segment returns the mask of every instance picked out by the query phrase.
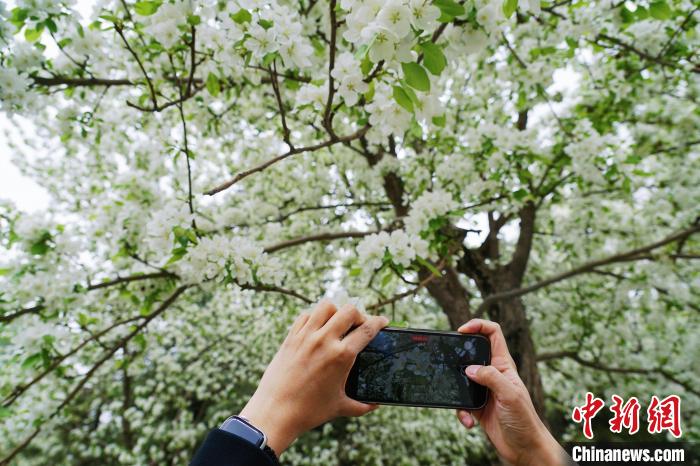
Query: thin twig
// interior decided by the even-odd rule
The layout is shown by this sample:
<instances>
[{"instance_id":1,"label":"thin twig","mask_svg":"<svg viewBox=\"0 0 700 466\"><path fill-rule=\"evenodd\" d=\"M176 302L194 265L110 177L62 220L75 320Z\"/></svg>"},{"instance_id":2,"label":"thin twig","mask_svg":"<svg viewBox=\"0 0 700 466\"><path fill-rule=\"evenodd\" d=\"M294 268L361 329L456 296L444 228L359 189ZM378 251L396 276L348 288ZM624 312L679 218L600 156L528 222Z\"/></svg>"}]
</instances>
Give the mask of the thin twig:
<instances>
[{"instance_id":1,"label":"thin twig","mask_svg":"<svg viewBox=\"0 0 700 466\"><path fill-rule=\"evenodd\" d=\"M286 112L282 101L281 94L277 77L276 61L273 61L272 66L269 70L271 78L271 82L278 106L280 114L283 131L283 139L291 151L295 148L291 142L291 133L288 127L286 119Z\"/></svg>"},{"instance_id":2,"label":"thin twig","mask_svg":"<svg viewBox=\"0 0 700 466\"><path fill-rule=\"evenodd\" d=\"M387 305L392 304L409 296L415 295L423 288L429 284L433 280L440 277L435 275L433 272L415 286L414 288L398 294L397 294L387 299L371 305L366 308L369 311L377 310ZM445 267L445 261L443 260L435 267L440 271Z\"/></svg>"},{"instance_id":3,"label":"thin twig","mask_svg":"<svg viewBox=\"0 0 700 466\"><path fill-rule=\"evenodd\" d=\"M332 75L335 64L337 25L338 27L335 10L336 4L336 0L331 0L329 5L330 21L330 29L329 59L328 74L328 93L323 118L323 126L331 137L335 136L332 123L333 117L332 109L335 89L334 88L334 79Z\"/></svg>"},{"instance_id":4,"label":"thin twig","mask_svg":"<svg viewBox=\"0 0 700 466\"><path fill-rule=\"evenodd\" d=\"M149 76L146 70L137 53L132 48L124 35L122 26L115 24L115 29L118 34L121 38L125 45L125 46L137 62L147 82L150 92L151 98L153 105L154 109L158 107L157 99L155 89Z\"/></svg>"},{"instance_id":5,"label":"thin twig","mask_svg":"<svg viewBox=\"0 0 700 466\"><path fill-rule=\"evenodd\" d=\"M229 180L216 187L205 192L205 194L211 196L216 194L229 188L235 184L251 175L264 170L270 166L275 164L285 159L294 155L306 152L318 150L322 148L326 148L336 144L351 141L360 137L368 131L369 126L365 126L354 133L341 137L332 137L328 140L317 144L292 149L257 166L239 173Z\"/></svg>"}]
</instances>

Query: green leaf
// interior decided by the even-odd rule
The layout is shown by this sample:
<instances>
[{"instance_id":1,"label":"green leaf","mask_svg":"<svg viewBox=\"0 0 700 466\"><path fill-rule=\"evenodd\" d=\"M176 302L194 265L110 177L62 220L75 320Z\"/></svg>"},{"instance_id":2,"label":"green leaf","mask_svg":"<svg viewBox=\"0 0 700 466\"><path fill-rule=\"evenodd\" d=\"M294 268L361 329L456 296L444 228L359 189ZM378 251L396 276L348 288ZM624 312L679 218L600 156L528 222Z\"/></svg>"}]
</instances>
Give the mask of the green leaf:
<instances>
[{"instance_id":1,"label":"green leaf","mask_svg":"<svg viewBox=\"0 0 700 466\"><path fill-rule=\"evenodd\" d=\"M50 18L47 18L44 22L44 24L48 30L52 32L52 33L56 33L58 30L56 23Z\"/></svg>"},{"instance_id":2,"label":"green leaf","mask_svg":"<svg viewBox=\"0 0 700 466\"><path fill-rule=\"evenodd\" d=\"M148 16L152 15L157 12L162 2L155 0L149 1L137 1L134 6L135 8L135 12L139 15L144 16Z\"/></svg>"},{"instance_id":3,"label":"green leaf","mask_svg":"<svg viewBox=\"0 0 700 466\"><path fill-rule=\"evenodd\" d=\"M30 245L29 252L35 255L44 255L48 252L50 248L51 234L48 232L44 232L39 239L34 242L34 243Z\"/></svg>"},{"instance_id":4,"label":"green leaf","mask_svg":"<svg viewBox=\"0 0 700 466\"><path fill-rule=\"evenodd\" d=\"M426 42L421 45L424 56L424 66L434 75L439 76L446 66L447 62L446 58L441 48L432 42Z\"/></svg>"},{"instance_id":5,"label":"green leaf","mask_svg":"<svg viewBox=\"0 0 700 466\"><path fill-rule=\"evenodd\" d=\"M526 196L527 198L528 193L526 190L522 189L519 189L514 192L513 193L514 198L519 201L522 201Z\"/></svg>"},{"instance_id":6,"label":"green leaf","mask_svg":"<svg viewBox=\"0 0 700 466\"><path fill-rule=\"evenodd\" d=\"M393 95L394 99L398 104L412 114L414 111L413 103L410 98L406 92L402 87L398 86L393 86Z\"/></svg>"},{"instance_id":7,"label":"green leaf","mask_svg":"<svg viewBox=\"0 0 700 466\"><path fill-rule=\"evenodd\" d=\"M166 264L165 263L166 266L178 261L187 254L187 248L183 247L179 247L172 250L172 255Z\"/></svg>"},{"instance_id":8,"label":"green leaf","mask_svg":"<svg viewBox=\"0 0 700 466\"><path fill-rule=\"evenodd\" d=\"M366 101L368 102L372 100L374 96L375 92L375 81L373 80L369 83L368 89L365 93L364 96Z\"/></svg>"},{"instance_id":9,"label":"green leaf","mask_svg":"<svg viewBox=\"0 0 700 466\"><path fill-rule=\"evenodd\" d=\"M258 22L258 24L262 27L267 30L273 27L274 23L271 21L270 20L260 19Z\"/></svg>"},{"instance_id":10,"label":"green leaf","mask_svg":"<svg viewBox=\"0 0 700 466\"><path fill-rule=\"evenodd\" d=\"M352 277L361 275L362 271L362 269L360 268L354 268L349 271L349 276L351 276Z\"/></svg>"},{"instance_id":11,"label":"green leaf","mask_svg":"<svg viewBox=\"0 0 700 466\"><path fill-rule=\"evenodd\" d=\"M414 109L418 109L422 108L422 103L413 90L408 85L404 83L402 87L403 89L411 100L413 105Z\"/></svg>"},{"instance_id":12,"label":"green leaf","mask_svg":"<svg viewBox=\"0 0 700 466\"><path fill-rule=\"evenodd\" d=\"M12 9L11 14L9 21L11 23L16 27L18 31L23 27L26 20L28 16L29 10L24 8L16 8Z\"/></svg>"},{"instance_id":13,"label":"green leaf","mask_svg":"<svg viewBox=\"0 0 700 466\"><path fill-rule=\"evenodd\" d=\"M504 14L506 18L510 18L516 10L517 9L518 1L516 0L504 0L502 8Z\"/></svg>"},{"instance_id":14,"label":"green leaf","mask_svg":"<svg viewBox=\"0 0 700 466\"><path fill-rule=\"evenodd\" d=\"M219 95L220 91L220 83L218 78L215 74L210 72L207 77L206 82L206 86L207 90L211 95L215 97Z\"/></svg>"},{"instance_id":15,"label":"green leaf","mask_svg":"<svg viewBox=\"0 0 700 466\"><path fill-rule=\"evenodd\" d=\"M248 10L244 9L240 9L239 11L235 13L230 15L232 20L237 23L239 24L243 24L252 21L252 16L250 12Z\"/></svg>"},{"instance_id":16,"label":"green leaf","mask_svg":"<svg viewBox=\"0 0 700 466\"><path fill-rule=\"evenodd\" d=\"M198 15L194 15L190 14L187 18L187 23L191 25L192 26L198 26L201 22L201 17Z\"/></svg>"},{"instance_id":17,"label":"green leaf","mask_svg":"<svg viewBox=\"0 0 700 466\"><path fill-rule=\"evenodd\" d=\"M425 259L421 257L416 257L417 262L432 272L434 276L438 278L442 276L440 272L435 266Z\"/></svg>"},{"instance_id":18,"label":"green leaf","mask_svg":"<svg viewBox=\"0 0 700 466\"><path fill-rule=\"evenodd\" d=\"M98 17L112 23L120 23L121 21L119 18L111 14L103 14Z\"/></svg>"},{"instance_id":19,"label":"green leaf","mask_svg":"<svg viewBox=\"0 0 700 466\"><path fill-rule=\"evenodd\" d=\"M273 63L275 59L279 57L279 54L276 52L270 52L263 57L262 64L265 67L269 66Z\"/></svg>"},{"instance_id":20,"label":"green leaf","mask_svg":"<svg viewBox=\"0 0 700 466\"><path fill-rule=\"evenodd\" d=\"M370 59L368 54L365 54L361 62L360 66L363 76L367 76L369 74L373 67L373 63Z\"/></svg>"},{"instance_id":21,"label":"green leaf","mask_svg":"<svg viewBox=\"0 0 700 466\"><path fill-rule=\"evenodd\" d=\"M34 42L40 38L43 32L44 28L43 24L37 24L35 29L28 29L30 28L25 29L25 38L29 43Z\"/></svg>"},{"instance_id":22,"label":"green leaf","mask_svg":"<svg viewBox=\"0 0 700 466\"><path fill-rule=\"evenodd\" d=\"M441 127L445 127L446 123L446 116L444 115L439 115L441 116L436 116L432 117L432 123L437 126L443 128Z\"/></svg>"},{"instance_id":23,"label":"green leaf","mask_svg":"<svg viewBox=\"0 0 700 466\"><path fill-rule=\"evenodd\" d=\"M463 6L453 0L434 0L432 4L436 6L441 10L441 15L438 21L443 22L449 22L456 17L460 16L465 14L465 10Z\"/></svg>"},{"instance_id":24,"label":"green leaf","mask_svg":"<svg viewBox=\"0 0 700 466\"><path fill-rule=\"evenodd\" d=\"M43 353L40 352L33 354L28 357L22 362L21 366L24 370L31 367L35 367L42 359L42 354Z\"/></svg>"},{"instance_id":25,"label":"green leaf","mask_svg":"<svg viewBox=\"0 0 700 466\"><path fill-rule=\"evenodd\" d=\"M387 268L387 272L382 279L381 284L382 287L386 287L389 284L393 277L393 273L388 269Z\"/></svg>"},{"instance_id":26,"label":"green leaf","mask_svg":"<svg viewBox=\"0 0 700 466\"><path fill-rule=\"evenodd\" d=\"M656 19L663 20L669 19L673 16L673 12L667 3L663 0L659 1L655 1L651 3L649 8L649 12L652 17Z\"/></svg>"},{"instance_id":27,"label":"green leaf","mask_svg":"<svg viewBox=\"0 0 700 466\"><path fill-rule=\"evenodd\" d=\"M420 91L426 92L430 90L430 80L426 71L420 64L413 62L408 63L402 63L402 69L408 85Z\"/></svg>"}]
</instances>

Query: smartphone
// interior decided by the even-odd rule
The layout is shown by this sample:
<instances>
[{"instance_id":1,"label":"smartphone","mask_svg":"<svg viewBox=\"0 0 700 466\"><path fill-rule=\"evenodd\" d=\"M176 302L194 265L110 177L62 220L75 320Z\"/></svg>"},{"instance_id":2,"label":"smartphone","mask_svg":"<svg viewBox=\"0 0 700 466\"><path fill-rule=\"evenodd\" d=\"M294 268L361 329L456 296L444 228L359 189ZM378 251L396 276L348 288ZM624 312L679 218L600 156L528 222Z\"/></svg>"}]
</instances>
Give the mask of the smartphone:
<instances>
[{"instance_id":1,"label":"smartphone","mask_svg":"<svg viewBox=\"0 0 700 466\"><path fill-rule=\"evenodd\" d=\"M488 392L486 388L468 379L464 372L465 367L473 364L490 365L490 342L484 335L414 329L384 328L358 355L346 383L346 392L348 396L359 401L370 403L443 408L478 409L484 407L487 401Z\"/></svg>"}]
</instances>

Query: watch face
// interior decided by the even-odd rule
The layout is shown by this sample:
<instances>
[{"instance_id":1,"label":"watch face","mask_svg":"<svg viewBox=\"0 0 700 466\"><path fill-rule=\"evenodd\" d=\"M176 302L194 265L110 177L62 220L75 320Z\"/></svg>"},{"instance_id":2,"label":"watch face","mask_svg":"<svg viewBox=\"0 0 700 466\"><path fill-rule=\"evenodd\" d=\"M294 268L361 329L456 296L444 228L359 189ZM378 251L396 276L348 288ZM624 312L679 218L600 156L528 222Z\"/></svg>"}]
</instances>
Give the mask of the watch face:
<instances>
[{"instance_id":1,"label":"watch face","mask_svg":"<svg viewBox=\"0 0 700 466\"><path fill-rule=\"evenodd\" d=\"M233 417L226 420L220 429L235 435L249 442L259 448L264 448L266 441L264 433L240 417Z\"/></svg>"}]
</instances>

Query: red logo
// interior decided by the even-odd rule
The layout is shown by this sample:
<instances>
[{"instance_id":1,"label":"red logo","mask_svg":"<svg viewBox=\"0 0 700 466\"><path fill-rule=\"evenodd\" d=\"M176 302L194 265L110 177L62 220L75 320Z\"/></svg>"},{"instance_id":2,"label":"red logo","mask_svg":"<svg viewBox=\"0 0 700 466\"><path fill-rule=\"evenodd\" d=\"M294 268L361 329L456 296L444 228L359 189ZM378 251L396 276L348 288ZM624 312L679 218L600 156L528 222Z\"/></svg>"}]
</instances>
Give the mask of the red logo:
<instances>
[{"instance_id":1,"label":"red logo","mask_svg":"<svg viewBox=\"0 0 700 466\"><path fill-rule=\"evenodd\" d=\"M592 420L605 404L603 400L594 396L591 392L587 392L586 397L586 402L583 406L574 408L572 415L572 419L577 423L583 422L583 432L586 438L591 439L593 438L592 425Z\"/></svg>"},{"instance_id":2,"label":"red logo","mask_svg":"<svg viewBox=\"0 0 700 466\"><path fill-rule=\"evenodd\" d=\"M632 396L623 406L623 399L617 395L612 395L613 404L610 408L614 415L612 419L609 422L611 432L616 433L620 433L623 427L627 429L629 434L635 434L639 429L639 414L641 406L637 398Z\"/></svg>"},{"instance_id":3,"label":"red logo","mask_svg":"<svg viewBox=\"0 0 700 466\"><path fill-rule=\"evenodd\" d=\"M654 395L647 410L648 422L648 432L653 434L668 430L674 437L679 438L682 433L680 425L680 407L681 401L679 396L675 395L670 395L661 400Z\"/></svg>"}]
</instances>

